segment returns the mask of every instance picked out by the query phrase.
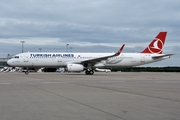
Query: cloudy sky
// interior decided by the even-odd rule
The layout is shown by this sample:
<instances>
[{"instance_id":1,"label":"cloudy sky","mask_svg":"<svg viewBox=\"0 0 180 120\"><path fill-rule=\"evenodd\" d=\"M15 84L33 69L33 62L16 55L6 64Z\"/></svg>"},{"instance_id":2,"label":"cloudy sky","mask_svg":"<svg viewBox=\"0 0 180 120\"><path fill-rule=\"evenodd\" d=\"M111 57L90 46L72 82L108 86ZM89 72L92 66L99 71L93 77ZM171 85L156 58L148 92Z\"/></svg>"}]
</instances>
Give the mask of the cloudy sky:
<instances>
[{"instance_id":1,"label":"cloudy sky","mask_svg":"<svg viewBox=\"0 0 180 120\"><path fill-rule=\"evenodd\" d=\"M141 0L72 0L1 0L0 5L0 57L5 57L9 54L16 54L21 52L21 41L25 41L24 47L24 51L39 51L39 47L45 52L65 52L67 43L72 48L71 51L76 52L111 52L116 51L125 43L124 53L131 52L141 52L160 31L166 31L168 32L163 52L176 54L167 60L147 65L145 66L180 66L180 0L153 0L149 1Z\"/></svg>"}]
</instances>

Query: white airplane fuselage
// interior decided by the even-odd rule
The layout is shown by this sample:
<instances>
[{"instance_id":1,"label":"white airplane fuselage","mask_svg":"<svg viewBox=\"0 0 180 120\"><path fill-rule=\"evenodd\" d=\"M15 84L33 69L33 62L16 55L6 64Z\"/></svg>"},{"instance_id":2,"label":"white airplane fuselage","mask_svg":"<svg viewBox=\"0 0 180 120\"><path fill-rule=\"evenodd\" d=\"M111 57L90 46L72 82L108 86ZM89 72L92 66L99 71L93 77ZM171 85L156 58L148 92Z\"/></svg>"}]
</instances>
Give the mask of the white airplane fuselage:
<instances>
[{"instance_id":1,"label":"white airplane fuselage","mask_svg":"<svg viewBox=\"0 0 180 120\"><path fill-rule=\"evenodd\" d=\"M78 64L81 61L96 58L100 58L100 57L112 55L114 53L53 53L33 52L29 52L27 53L23 53L16 55L16 57L9 60L8 63L9 65L19 67L63 67L67 67L67 64L74 63ZM161 57L157 59L152 58L156 56L161 56L164 54L154 54L134 53L121 53L120 55L113 57L106 59L108 60L103 60L97 63L93 66L92 67L104 68L105 67L109 68L118 67L129 67L136 66L163 60L171 57L169 56Z\"/></svg>"},{"instance_id":2,"label":"white airplane fuselage","mask_svg":"<svg viewBox=\"0 0 180 120\"><path fill-rule=\"evenodd\" d=\"M55 68L63 67L68 68L65 70L74 72L77 71L81 71L86 70L85 74L89 75L93 75L94 73L94 68L104 68L125 67L129 67L143 65L145 64L163 60L169 58L172 54L162 54L164 44L167 32L159 32L159 33L150 43L141 53L122 53L123 47L124 49L125 44L123 44L121 48L115 53L50 53L34 52L22 53L17 55L13 58L7 61L9 62L7 62L10 66L19 67L27 67L25 68L32 67L46 67L51 68L57 67Z\"/></svg>"}]
</instances>

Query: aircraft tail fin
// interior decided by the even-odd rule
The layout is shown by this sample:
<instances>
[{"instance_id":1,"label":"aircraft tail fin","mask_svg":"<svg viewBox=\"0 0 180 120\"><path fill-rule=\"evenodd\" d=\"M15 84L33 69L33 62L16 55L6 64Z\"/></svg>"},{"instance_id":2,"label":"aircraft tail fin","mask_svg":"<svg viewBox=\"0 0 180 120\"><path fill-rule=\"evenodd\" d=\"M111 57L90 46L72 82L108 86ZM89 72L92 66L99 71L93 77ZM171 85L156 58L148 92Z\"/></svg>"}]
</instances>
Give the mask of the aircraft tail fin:
<instances>
[{"instance_id":1,"label":"aircraft tail fin","mask_svg":"<svg viewBox=\"0 0 180 120\"><path fill-rule=\"evenodd\" d=\"M152 42L148 45L149 46L140 53L145 53L154 54L152 53L162 54L163 48L165 41L167 32L159 32L159 33L152 41Z\"/></svg>"}]
</instances>

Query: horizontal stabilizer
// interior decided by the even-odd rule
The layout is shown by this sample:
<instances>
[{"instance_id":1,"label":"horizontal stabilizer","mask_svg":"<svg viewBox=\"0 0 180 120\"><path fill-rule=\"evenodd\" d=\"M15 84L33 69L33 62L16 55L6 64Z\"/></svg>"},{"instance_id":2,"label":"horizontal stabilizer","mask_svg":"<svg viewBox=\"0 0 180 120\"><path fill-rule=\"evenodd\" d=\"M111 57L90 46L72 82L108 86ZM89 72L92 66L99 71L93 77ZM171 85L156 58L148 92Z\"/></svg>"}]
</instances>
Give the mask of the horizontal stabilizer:
<instances>
[{"instance_id":1,"label":"horizontal stabilizer","mask_svg":"<svg viewBox=\"0 0 180 120\"><path fill-rule=\"evenodd\" d=\"M157 59L165 57L168 57L169 55L169 57L175 54L164 54L166 55L155 56L151 58L156 59Z\"/></svg>"}]
</instances>

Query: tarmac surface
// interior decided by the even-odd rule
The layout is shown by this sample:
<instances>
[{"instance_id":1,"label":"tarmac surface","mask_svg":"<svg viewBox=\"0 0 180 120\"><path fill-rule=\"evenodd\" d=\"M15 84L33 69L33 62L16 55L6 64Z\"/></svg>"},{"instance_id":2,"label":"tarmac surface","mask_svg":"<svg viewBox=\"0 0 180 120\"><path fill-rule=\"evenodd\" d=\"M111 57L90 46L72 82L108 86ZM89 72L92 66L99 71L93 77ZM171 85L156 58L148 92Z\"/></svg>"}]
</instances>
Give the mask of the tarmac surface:
<instances>
[{"instance_id":1,"label":"tarmac surface","mask_svg":"<svg viewBox=\"0 0 180 120\"><path fill-rule=\"evenodd\" d=\"M164 73L142 72L117 72L105 73L97 72L93 75L86 75L83 73L30 73L28 76L23 73L0 73L0 120L180 120L180 73Z\"/></svg>"}]
</instances>

